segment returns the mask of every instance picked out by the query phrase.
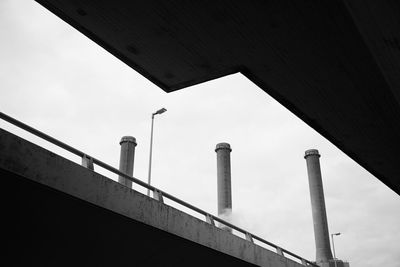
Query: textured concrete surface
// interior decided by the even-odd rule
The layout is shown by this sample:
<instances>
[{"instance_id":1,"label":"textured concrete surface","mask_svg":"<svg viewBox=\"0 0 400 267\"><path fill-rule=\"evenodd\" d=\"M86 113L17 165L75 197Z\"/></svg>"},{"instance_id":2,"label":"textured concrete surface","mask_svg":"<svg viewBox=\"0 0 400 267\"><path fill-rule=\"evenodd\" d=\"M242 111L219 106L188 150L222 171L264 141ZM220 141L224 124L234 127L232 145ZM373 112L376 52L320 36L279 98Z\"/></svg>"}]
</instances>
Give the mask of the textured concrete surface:
<instances>
[{"instance_id":1,"label":"textured concrete surface","mask_svg":"<svg viewBox=\"0 0 400 267\"><path fill-rule=\"evenodd\" d=\"M318 265L321 267L348 267L350 266L348 262L344 262L340 260L336 260L336 262L333 260L328 261L330 262L319 263Z\"/></svg>"},{"instance_id":2,"label":"textured concrete surface","mask_svg":"<svg viewBox=\"0 0 400 267\"><path fill-rule=\"evenodd\" d=\"M158 266L168 266L168 262L163 262L158 256L176 260L173 253L194 260L192 266L204 265L204 261L212 264L219 261L226 262L233 260L232 266L249 266L253 265L269 267L296 267L302 265L236 236L169 206L159 202L55 154L0 129L0 169L2 173L8 173L8 182L14 179L26 184L28 180L33 188L40 185L42 191L44 187L53 194L60 191L62 200L75 199L81 201L72 208L66 208L64 212L56 206L52 207L50 201L37 204L36 199L40 199L43 193L30 196L27 204L20 204L17 209L18 214L30 214L31 209L36 209L34 215L23 218L26 227L30 227L29 220L35 225L40 221L41 211L46 205L50 205L50 212L54 207L54 218L50 215L50 219L41 220L45 223L55 220L65 213L71 214L64 219L58 219L60 225L65 220L79 220L74 224L81 225L89 224L73 243L67 236L63 238L74 244L69 247L71 251L91 233L92 228L102 228L101 232L92 235L117 235L111 231L122 231L129 237L129 229L107 228L108 220L110 216L122 215L112 221L126 217L125 224L131 222L132 232L138 227L142 229L153 228L148 233L153 240L139 239L140 231L137 235L138 239L125 240L117 238L112 245L103 241L93 241L90 246L85 246L84 252L97 258L108 256L103 253L97 253L105 246L115 245L115 242L128 242L128 250L133 253L127 255L118 255L119 262L122 256L131 256L132 260L139 257L159 244L164 244L157 250L152 250L147 260L158 260L162 262ZM69 224L56 227L50 223L41 232L54 226L56 231L47 235L40 233L35 237L42 239L46 236L56 236L68 231L73 226ZM86 223L92 217L83 217L92 210L111 211L100 216L96 223ZM193 248L190 255L180 253L167 245L169 241L177 246L184 243L183 249ZM44 250L53 250L59 246L64 247L66 242L59 242L57 239L44 246ZM73 212L86 204L87 210L78 215ZM71 253L59 257L67 260L75 255ZM22 199L29 191L19 194L18 199ZM25 240L17 243L36 242L31 240L27 240L25 235ZM38 231L27 231L27 234L35 235ZM19 246L20 252L24 252L24 246ZM42 240L37 240L38 244L47 243ZM175 264L173 266L187 266L187 262L183 265ZM148 241L155 246L146 246ZM164 251L169 251L165 256L161 256ZM212 255L204 258L200 255Z\"/></svg>"}]
</instances>

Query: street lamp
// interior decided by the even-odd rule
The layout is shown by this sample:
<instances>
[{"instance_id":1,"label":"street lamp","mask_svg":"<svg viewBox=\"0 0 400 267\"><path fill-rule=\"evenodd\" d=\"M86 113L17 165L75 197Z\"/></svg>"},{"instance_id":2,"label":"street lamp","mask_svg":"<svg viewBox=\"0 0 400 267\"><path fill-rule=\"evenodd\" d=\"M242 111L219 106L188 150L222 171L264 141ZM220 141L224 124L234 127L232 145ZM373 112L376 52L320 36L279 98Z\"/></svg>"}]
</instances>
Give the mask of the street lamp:
<instances>
[{"instance_id":1,"label":"street lamp","mask_svg":"<svg viewBox=\"0 0 400 267\"><path fill-rule=\"evenodd\" d=\"M333 249L333 253L334 259L335 267L337 267L336 255L335 254L334 240L333 236L339 236L341 233L338 232L338 233L331 234L332 244Z\"/></svg>"},{"instance_id":2,"label":"street lamp","mask_svg":"<svg viewBox=\"0 0 400 267\"><path fill-rule=\"evenodd\" d=\"M155 115L160 114L161 114L167 111L165 108L162 108L156 111L156 112L152 114L151 129L150 147L149 163L148 176L148 185L152 184L151 183L151 169L152 157L152 153L153 135L154 117ZM150 196L150 189L148 189L147 195Z\"/></svg>"}]
</instances>

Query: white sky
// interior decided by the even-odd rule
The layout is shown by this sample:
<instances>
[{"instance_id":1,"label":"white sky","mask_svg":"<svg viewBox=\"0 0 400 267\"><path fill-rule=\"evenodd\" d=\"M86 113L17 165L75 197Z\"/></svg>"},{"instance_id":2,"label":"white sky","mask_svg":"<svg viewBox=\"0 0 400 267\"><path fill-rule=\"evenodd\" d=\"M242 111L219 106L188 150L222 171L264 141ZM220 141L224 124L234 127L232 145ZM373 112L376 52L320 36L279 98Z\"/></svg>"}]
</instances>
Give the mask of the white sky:
<instances>
[{"instance_id":1,"label":"white sky","mask_svg":"<svg viewBox=\"0 0 400 267\"><path fill-rule=\"evenodd\" d=\"M315 260L314 237L304 151L311 148L317 148L322 155L321 164L330 231L343 233L334 239L337 258L350 261L351 267L400 266L400 197L282 106L240 74L233 75L168 94L163 91L38 4L30 0L0 0L0 110L113 166L118 167L120 138L124 135L136 136L137 141L134 177L147 181L151 113L162 107L168 108L167 112L156 117L155 124L152 177L153 185L211 213L216 215L216 157L214 149L217 142L229 142L232 148L233 222L243 228L310 260ZM1 127L78 162L78 158L67 153L1 121ZM107 175L116 180L115 175Z\"/></svg>"}]
</instances>

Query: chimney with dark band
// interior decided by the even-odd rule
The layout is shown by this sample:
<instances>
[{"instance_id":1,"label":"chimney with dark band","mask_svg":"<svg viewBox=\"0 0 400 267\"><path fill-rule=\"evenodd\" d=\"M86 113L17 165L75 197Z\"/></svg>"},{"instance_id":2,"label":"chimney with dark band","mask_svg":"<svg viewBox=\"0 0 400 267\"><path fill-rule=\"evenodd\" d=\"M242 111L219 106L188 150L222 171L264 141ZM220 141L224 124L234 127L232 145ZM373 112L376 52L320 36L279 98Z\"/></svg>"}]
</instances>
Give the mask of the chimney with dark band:
<instances>
[{"instance_id":1,"label":"chimney with dark band","mask_svg":"<svg viewBox=\"0 0 400 267\"><path fill-rule=\"evenodd\" d=\"M218 216L224 220L228 220L230 216L232 209L231 181L231 171L230 154L232 150L228 143L220 143L216 145L215 151L217 154L217 175L218 207ZM232 232L232 229L224 225L220 225L221 228L228 231Z\"/></svg>"},{"instance_id":2,"label":"chimney with dark band","mask_svg":"<svg viewBox=\"0 0 400 267\"><path fill-rule=\"evenodd\" d=\"M316 263L327 262L333 258L332 253L330 247L329 235L323 188L322 179L319 160L320 156L318 150L314 149L310 149L305 152L304 158L306 159L309 183L310 194L311 198L312 213L314 228L314 232L316 247Z\"/></svg>"},{"instance_id":3,"label":"chimney with dark band","mask_svg":"<svg viewBox=\"0 0 400 267\"><path fill-rule=\"evenodd\" d=\"M120 143L121 147L120 156L120 161L119 170L124 173L130 176L133 176L134 160L135 152L135 148L137 144L135 138L131 136L124 136L123 138L122 136ZM118 177L118 182L130 188L132 188L132 181L129 180L121 176Z\"/></svg>"}]
</instances>

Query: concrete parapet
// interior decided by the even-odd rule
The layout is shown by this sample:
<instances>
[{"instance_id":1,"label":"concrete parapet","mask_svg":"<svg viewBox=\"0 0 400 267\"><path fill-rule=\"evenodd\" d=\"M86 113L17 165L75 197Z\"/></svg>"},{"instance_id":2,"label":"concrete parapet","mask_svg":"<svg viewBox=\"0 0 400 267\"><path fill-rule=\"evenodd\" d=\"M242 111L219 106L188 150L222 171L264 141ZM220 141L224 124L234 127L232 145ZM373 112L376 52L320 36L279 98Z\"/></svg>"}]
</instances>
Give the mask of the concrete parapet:
<instances>
[{"instance_id":1,"label":"concrete parapet","mask_svg":"<svg viewBox=\"0 0 400 267\"><path fill-rule=\"evenodd\" d=\"M337 259L336 261L332 259L333 260L330 260L326 262L322 262L318 264L318 266L323 267L350 267L349 263L344 261L340 260Z\"/></svg>"},{"instance_id":2,"label":"concrete parapet","mask_svg":"<svg viewBox=\"0 0 400 267\"><path fill-rule=\"evenodd\" d=\"M31 143L0 129L0 169L15 174L26 180L42 185L60 193L67 198L73 197L88 203L94 209L102 208L113 212L109 214L118 214L130 220L164 231L189 241L199 248L205 247L243 261L244 266L248 266L248 263L265 267L298 267L302 265L230 233L222 230L206 222L185 213L120 184L97 173L81 166ZM132 250L132 264L134 264L135 253L140 253L141 242L157 243L159 240L130 240L130 244L136 248ZM97 226L101 226L102 231L112 231L99 220ZM88 247L86 252L97 256L97 252ZM116 244L103 244L103 246L114 245ZM113 257L118 258L118 254ZM194 256L193 261L197 261ZM168 262L163 265L168 266Z\"/></svg>"}]
</instances>

